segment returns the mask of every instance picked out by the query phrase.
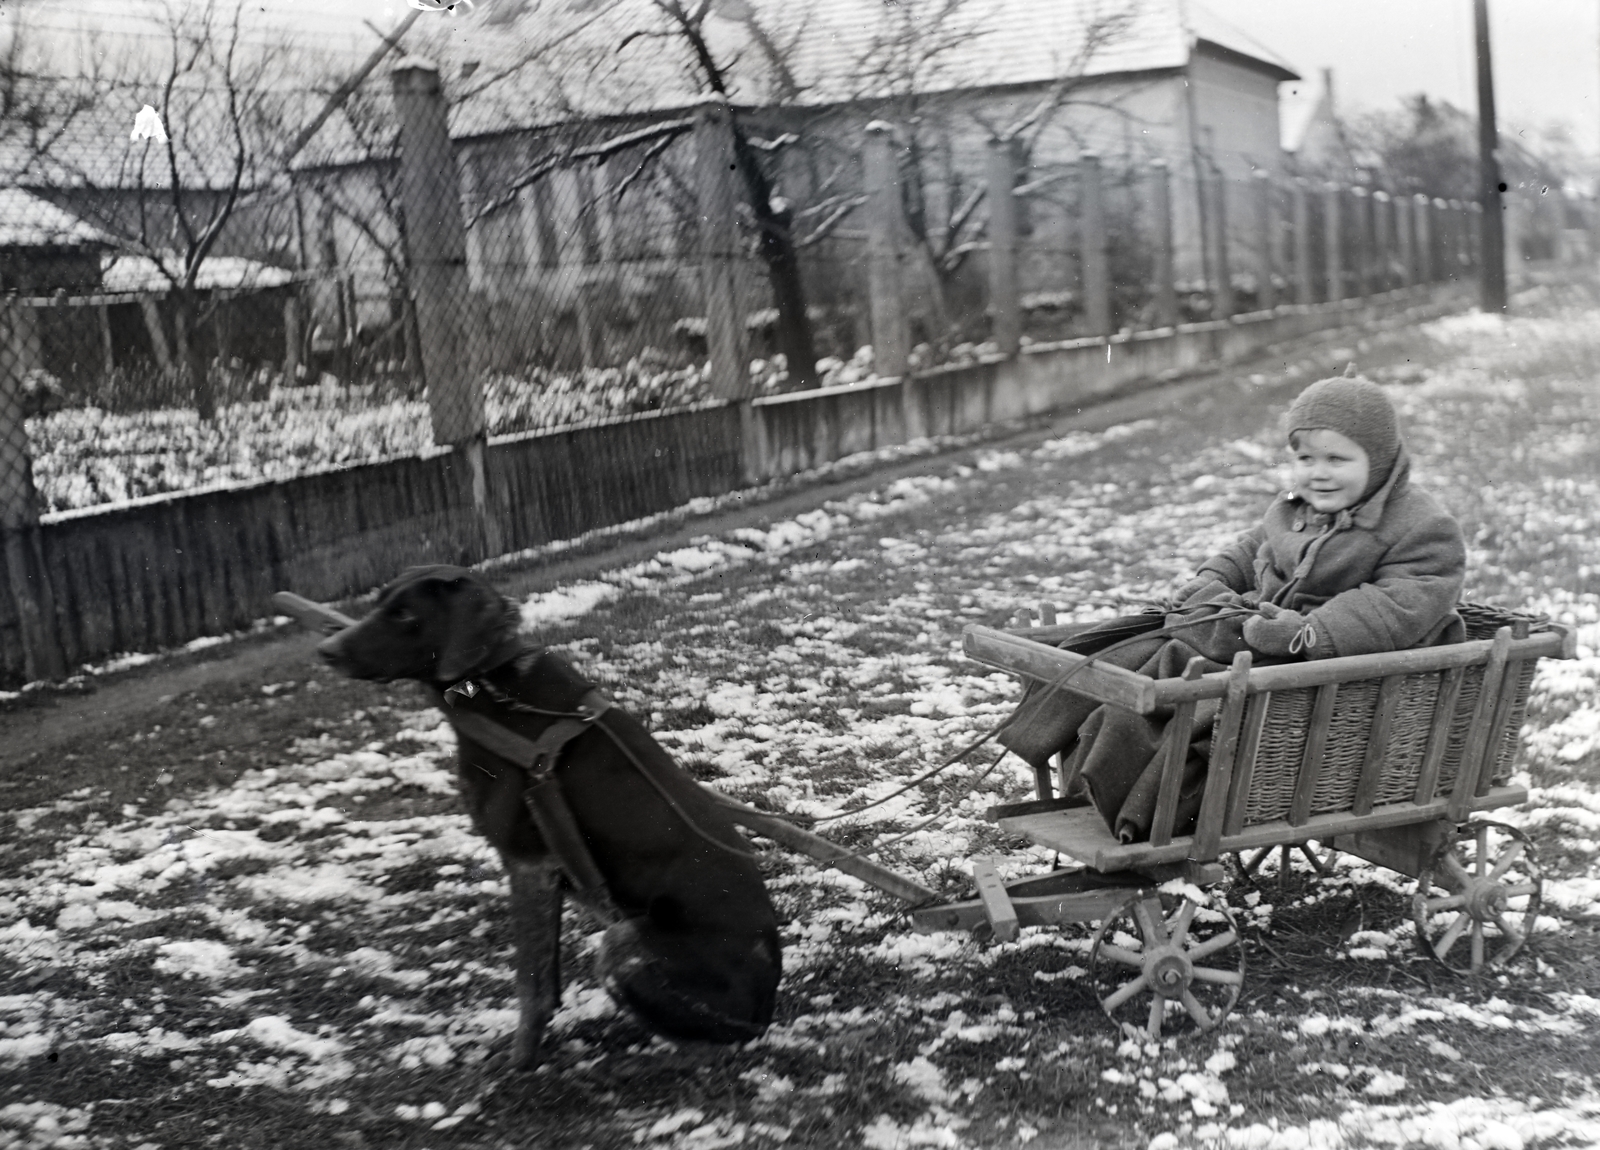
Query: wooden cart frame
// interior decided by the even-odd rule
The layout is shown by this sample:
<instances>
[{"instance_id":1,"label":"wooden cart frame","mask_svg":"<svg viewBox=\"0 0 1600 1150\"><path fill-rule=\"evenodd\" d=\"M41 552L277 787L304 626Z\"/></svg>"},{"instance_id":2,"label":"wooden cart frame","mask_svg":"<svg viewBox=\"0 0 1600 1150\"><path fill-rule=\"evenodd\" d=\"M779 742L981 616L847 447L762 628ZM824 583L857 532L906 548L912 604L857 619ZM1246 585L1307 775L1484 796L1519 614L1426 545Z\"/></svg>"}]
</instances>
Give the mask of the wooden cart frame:
<instances>
[{"instance_id":1,"label":"wooden cart frame","mask_svg":"<svg viewBox=\"0 0 1600 1150\"><path fill-rule=\"evenodd\" d=\"M912 920L922 930L987 928L1003 939L1023 926L1100 921L1091 954L1108 1015L1153 1037L1174 1014L1208 1030L1231 1009L1244 975L1239 933L1225 907L1160 893L1158 887L1176 877L1203 889L1226 879L1225 855L1320 842L1419 880L1412 907L1421 946L1449 968L1470 974L1502 965L1523 948L1539 906L1540 879L1528 842L1518 831L1471 816L1527 801L1527 789L1508 783L1536 660L1575 657L1575 636L1563 628L1477 606L1464 611L1479 632L1492 628L1492 636L1439 647L1257 667L1245 651L1223 672L1204 673L1205 659L1193 659L1181 677L1154 680L1053 646L1082 628L965 629L965 652L984 665L1050 684L1070 674L1070 691L1139 714L1170 713L1161 750L1162 777L1149 841L1123 844L1091 805L1055 796L1052 768L1037 771L1037 800L991 809L1000 828L1077 860L1088 867L1007 884L983 861L975 869L977 899L912 910ZM1218 701L1203 797L1192 832L1176 833L1179 788L1200 704Z\"/></svg>"}]
</instances>

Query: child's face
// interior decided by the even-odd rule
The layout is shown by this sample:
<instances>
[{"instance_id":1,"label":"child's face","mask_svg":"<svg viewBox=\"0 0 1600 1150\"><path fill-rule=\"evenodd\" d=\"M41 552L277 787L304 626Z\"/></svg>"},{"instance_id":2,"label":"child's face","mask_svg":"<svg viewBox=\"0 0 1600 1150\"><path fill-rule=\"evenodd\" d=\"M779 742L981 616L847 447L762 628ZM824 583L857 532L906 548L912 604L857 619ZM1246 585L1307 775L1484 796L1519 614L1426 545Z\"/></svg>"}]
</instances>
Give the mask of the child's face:
<instances>
[{"instance_id":1,"label":"child's face","mask_svg":"<svg viewBox=\"0 0 1600 1150\"><path fill-rule=\"evenodd\" d=\"M1361 499L1369 480L1369 457L1363 447L1332 429L1309 429L1298 433L1291 441L1291 471L1294 491L1319 513L1330 514L1351 507Z\"/></svg>"}]
</instances>

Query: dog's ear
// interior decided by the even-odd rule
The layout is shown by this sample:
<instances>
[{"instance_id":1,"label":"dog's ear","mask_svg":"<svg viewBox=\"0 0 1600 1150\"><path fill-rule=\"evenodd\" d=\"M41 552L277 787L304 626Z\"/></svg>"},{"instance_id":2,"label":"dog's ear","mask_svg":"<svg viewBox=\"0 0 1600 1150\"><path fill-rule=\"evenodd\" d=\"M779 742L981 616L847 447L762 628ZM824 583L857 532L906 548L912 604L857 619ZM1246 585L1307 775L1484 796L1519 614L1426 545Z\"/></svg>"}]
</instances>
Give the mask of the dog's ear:
<instances>
[{"instance_id":1,"label":"dog's ear","mask_svg":"<svg viewBox=\"0 0 1600 1150\"><path fill-rule=\"evenodd\" d=\"M505 637L506 603L502 596L479 578L463 573L455 579L439 579L446 592L444 599L446 610L444 635L438 655L434 675L438 681L454 681L465 677L487 658Z\"/></svg>"}]
</instances>

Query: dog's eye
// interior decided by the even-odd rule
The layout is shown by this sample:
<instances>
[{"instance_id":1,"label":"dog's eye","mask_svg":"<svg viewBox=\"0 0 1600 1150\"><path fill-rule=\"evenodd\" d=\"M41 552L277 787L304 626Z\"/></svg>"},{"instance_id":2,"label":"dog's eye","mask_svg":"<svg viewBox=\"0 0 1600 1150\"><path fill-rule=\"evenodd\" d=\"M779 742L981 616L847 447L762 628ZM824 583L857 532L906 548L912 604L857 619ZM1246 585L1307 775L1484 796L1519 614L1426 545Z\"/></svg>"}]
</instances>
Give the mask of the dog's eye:
<instances>
[{"instance_id":1,"label":"dog's eye","mask_svg":"<svg viewBox=\"0 0 1600 1150\"><path fill-rule=\"evenodd\" d=\"M400 626L409 627L417 622L417 615L408 608L398 606L390 609L389 614L390 618Z\"/></svg>"}]
</instances>

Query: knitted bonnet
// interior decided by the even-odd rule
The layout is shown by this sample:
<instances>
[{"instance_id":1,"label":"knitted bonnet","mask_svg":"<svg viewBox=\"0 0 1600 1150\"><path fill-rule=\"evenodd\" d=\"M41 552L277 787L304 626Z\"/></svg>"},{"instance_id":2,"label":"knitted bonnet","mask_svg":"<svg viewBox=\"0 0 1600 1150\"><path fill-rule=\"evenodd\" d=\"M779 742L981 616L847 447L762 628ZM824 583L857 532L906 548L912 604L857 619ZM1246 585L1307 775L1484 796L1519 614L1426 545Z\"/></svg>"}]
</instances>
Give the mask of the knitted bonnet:
<instances>
[{"instance_id":1,"label":"knitted bonnet","mask_svg":"<svg viewBox=\"0 0 1600 1150\"><path fill-rule=\"evenodd\" d=\"M1287 421L1287 435L1292 438L1299 431L1329 429L1347 437L1367 451L1369 465L1368 484L1361 498L1369 497L1386 482L1399 455L1401 444L1395 410L1382 388L1361 377L1332 377L1308 385L1291 406Z\"/></svg>"}]
</instances>

